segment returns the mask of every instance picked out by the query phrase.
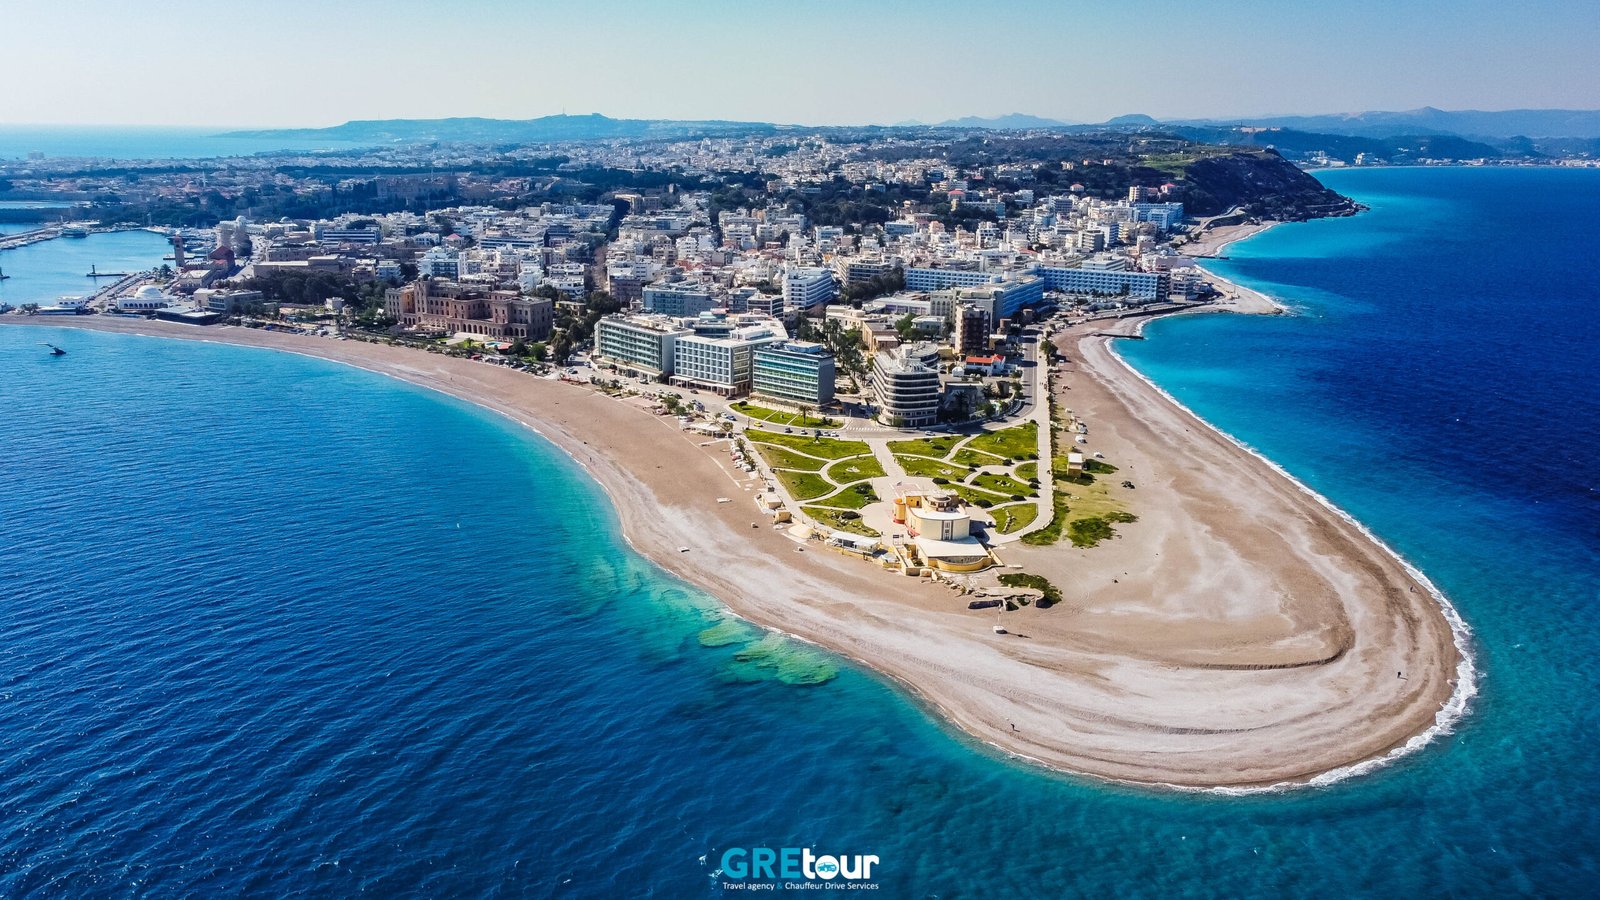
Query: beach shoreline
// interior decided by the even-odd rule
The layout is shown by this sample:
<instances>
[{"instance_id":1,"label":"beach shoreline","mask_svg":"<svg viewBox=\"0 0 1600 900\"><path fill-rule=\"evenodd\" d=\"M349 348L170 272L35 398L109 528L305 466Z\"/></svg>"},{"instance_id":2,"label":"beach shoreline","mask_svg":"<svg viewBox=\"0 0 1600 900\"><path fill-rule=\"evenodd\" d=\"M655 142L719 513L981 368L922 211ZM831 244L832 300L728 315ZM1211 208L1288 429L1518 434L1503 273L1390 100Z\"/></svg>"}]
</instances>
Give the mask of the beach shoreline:
<instances>
[{"instance_id":1,"label":"beach shoreline","mask_svg":"<svg viewBox=\"0 0 1600 900\"><path fill-rule=\"evenodd\" d=\"M440 391L506 416L556 445L597 480L617 512L624 538L635 551L715 597L743 619L829 649L888 676L969 736L1006 754L1066 772L1141 785L1230 792L1326 782L1329 775L1377 763L1449 728L1438 716L1471 689L1470 659L1443 611L1412 603L1391 611L1416 629L1396 631L1383 612L1403 578L1431 600L1438 592L1413 570L1340 573L1314 560L1289 560L1349 588L1362 578L1392 581L1376 613L1358 597L1338 597L1332 619L1374 618L1370 644L1399 638L1401 665L1414 673L1372 698L1373 663L1393 661L1381 646L1352 642L1370 665L1343 666L1313 701L1339 701L1330 728L1306 730L1299 725L1318 711L1291 696L1308 684L1301 666L1290 667L1287 690L1278 669L1187 668L1176 678L1150 677L1151 659L1114 628L1111 643L1095 647L1074 629L1083 616L1029 608L1015 620L1028 643L994 635L985 611L972 611L949 589L886 571L796 540L766 524L753 502L761 480L735 469L717 443L680 432L674 420L652 416L637 403L498 367L401 347L238 328L209 328L105 317L30 322L277 349L344 363ZM1129 425L1150 409L1215 430L1121 362L1126 374L1095 370L1110 392L1123 391L1123 415L1108 406L1095 421ZM1023 560L1058 551L1078 577L1090 579L1130 563L1128 548L1142 551L1143 522L1103 552L1055 548L1001 551ZM1393 567L1406 564L1324 499L1329 534L1367 556L1386 554ZM1209 689L1228 699L1197 729L1183 708ZM1087 360L1110 341L1084 328L1061 337ZM1179 579L1206 573L1208 563L1199 558L1151 567ZM1252 456L1247 447L1215 438L1222 459L1235 466ZM1228 721L1262 705L1281 707L1278 721ZM1280 489L1310 492L1279 469L1270 475ZM1260 302L1242 296L1223 308L1260 312ZM1286 646L1298 653L1317 639L1291 634ZM662 441L640 441L641 430L662 427ZM1366 722L1368 735L1349 736L1352 721ZM1140 512L1144 523L1161 519L1151 510ZM6 324L30 324L25 318L5 316ZM1309 514L1290 502L1291 518ZM1256 454L1249 467L1271 466Z\"/></svg>"},{"instance_id":2,"label":"beach shoreline","mask_svg":"<svg viewBox=\"0 0 1600 900\"><path fill-rule=\"evenodd\" d=\"M1261 292L1243 286L1221 274L1212 266L1207 266L1203 260L1221 258L1227 247L1265 232L1284 223L1276 220L1257 223L1226 226L1208 229L1180 249L1181 254L1196 259L1195 265L1205 273L1224 298L1215 308L1247 314L1287 314L1292 311L1284 302Z\"/></svg>"}]
</instances>

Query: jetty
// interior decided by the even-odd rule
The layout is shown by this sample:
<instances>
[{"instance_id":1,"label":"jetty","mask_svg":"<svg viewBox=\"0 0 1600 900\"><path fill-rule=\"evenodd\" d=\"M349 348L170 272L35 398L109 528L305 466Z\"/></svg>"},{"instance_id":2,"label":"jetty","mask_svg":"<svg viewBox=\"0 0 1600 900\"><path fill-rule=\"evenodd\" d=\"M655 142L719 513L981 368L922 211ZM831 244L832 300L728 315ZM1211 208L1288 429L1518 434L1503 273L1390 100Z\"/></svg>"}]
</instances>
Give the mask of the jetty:
<instances>
[{"instance_id":1,"label":"jetty","mask_svg":"<svg viewBox=\"0 0 1600 900\"><path fill-rule=\"evenodd\" d=\"M0 236L0 250L15 249L58 237L60 233L60 226L49 226L19 233Z\"/></svg>"}]
</instances>

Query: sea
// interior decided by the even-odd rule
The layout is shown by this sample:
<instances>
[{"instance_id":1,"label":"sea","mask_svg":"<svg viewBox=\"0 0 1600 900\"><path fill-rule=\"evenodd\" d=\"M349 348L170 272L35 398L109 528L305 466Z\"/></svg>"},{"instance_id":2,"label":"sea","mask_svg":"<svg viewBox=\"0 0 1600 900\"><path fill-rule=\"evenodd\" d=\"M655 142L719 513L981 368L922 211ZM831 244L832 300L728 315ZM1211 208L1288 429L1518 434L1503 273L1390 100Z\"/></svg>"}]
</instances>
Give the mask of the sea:
<instances>
[{"instance_id":1,"label":"sea","mask_svg":"<svg viewBox=\"0 0 1600 900\"><path fill-rule=\"evenodd\" d=\"M1600 171L1395 168L1319 175L1372 209L1356 217L1282 226L1229 249L1220 271L1288 302L1291 316L1198 315L1158 321L1121 352L1166 390L1355 515L1445 590L1470 625L1482 688L1455 731L1385 768L1327 786L1245 796L1144 789L1048 772L987 749L939 721L904 692L849 661L745 624L628 549L605 494L550 443L481 408L357 369L273 351L44 327L0 327L0 823L0 895L24 897L167 896L723 896L718 862L727 848L791 847L880 857L873 880L884 897L1587 896L1600 878L1600 717L1594 704L1600 656L1600 406L1596 274L1585 262L1600 222Z\"/></svg>"},{"instance_id":2,"label":"sea","mask_svg":"<svg viewBox=\"0 0 1600 900\"><path fill-rule=\"evenodd\" d=\"M44 159L103 159L130 160L191 159L242 156L271 152L308 152L356 149L364 144L317 137L238 137L229 135L242 129L223 127L49 125L0 124L0 163Z\"/></svg>"},{"instance_id":3,"label":"sea","mask_svg":"<svg viewBox=\"0 0 1600 900\"><path fill-rule=\"evenodd\" d=\"M92 295L98 286L109 286L116 278L91 278L88 273L129 273L158 268L171 247L167 239L156 232L144 230L94 233L82 238L58 238L0 251L0 273L8 277L0 280L0 303L18 307L30 302L50 306L63 297L80 297ZM38 226L12 224L9 234L31 230Z\"/></svg>"}]
</instances>

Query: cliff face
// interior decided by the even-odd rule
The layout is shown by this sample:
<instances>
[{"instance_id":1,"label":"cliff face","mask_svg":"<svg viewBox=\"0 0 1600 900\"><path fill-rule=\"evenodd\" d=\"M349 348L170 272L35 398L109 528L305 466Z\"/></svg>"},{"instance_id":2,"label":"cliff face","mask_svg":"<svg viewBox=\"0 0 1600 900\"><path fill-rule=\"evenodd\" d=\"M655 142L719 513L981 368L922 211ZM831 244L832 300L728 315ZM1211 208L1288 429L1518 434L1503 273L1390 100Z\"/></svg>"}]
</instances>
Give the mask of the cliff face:
<instances>
[{"instance_id":1,"label":"cliff face","mask_svg":"<svg viewBox=\"0 0 1600 900\"><path fill-rule=\"evenodd\" d=\"M1353 214L1360 208L1355 202L1325 187L1314 178L1271 150L1246 150L1197 160L1186 167L1181 182L1186 210L1190 215L1207 216L1218 215L1236 207L1258 218L1290 221Z\"/></svg>"}]
</instances>

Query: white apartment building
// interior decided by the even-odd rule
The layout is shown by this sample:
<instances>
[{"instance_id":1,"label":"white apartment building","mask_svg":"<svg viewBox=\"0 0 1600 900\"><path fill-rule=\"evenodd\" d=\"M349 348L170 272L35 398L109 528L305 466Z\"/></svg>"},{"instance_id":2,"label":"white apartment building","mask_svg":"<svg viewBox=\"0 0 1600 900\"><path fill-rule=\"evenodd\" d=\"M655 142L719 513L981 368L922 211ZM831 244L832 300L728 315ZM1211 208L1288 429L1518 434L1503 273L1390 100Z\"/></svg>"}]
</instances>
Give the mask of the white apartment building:
<instances>
[{"instance_id":1,"label":"white apartment building","mask_svg":"<svg viewBox=\"0 0 1600 900\"><path fill-rule=\"evenodd\" d=\"M645 285L642 289L642 303L644 311L679 317L696 316L717 306L709 286L701 282L689 281L675 282L658 282Z\"/></svg>"},{"instance_id":2,"label":"white apartment building","mask_svg":"<svg viewBox=\"0 0 1600 900\"><path fill-rule=\"evenodd\" d=\"M595 355L603 362L614 365L625 372L656 376L672 376L675 365L675 353L678 341L693 334L692 330L665 316L611 316L598 320L595 330Z\"/></svg>"},{"instance_id":3,"label":"white apartment building","mask_svg":"<svg viewBox=\"0 0 1600 900\"><path fill-rule=\"evenodd\" d=\"M785 308L796 311L809 311L828 302L836 296L837 290L832 274L828 269L820 267L786 267L782 278L782 290Z\"/></svg>"},{"instance_id":4,"label":"white apartment building","mask_svg":"<svg viewBox=\"0 0 1600 900\"><path fill-rule=\"evenodd\" d=\"M893 351L883 351L876 354L873 360L872 387L877 406L877 417L880 422L897 427L916 428L936 424L940 402L940 380L938 370L915 352L914 348L901 347Z\"/></svg>"},{"instance_id":5,"label":"white apartment building","mask_svg":"<svg viewBox=\"0 0 1600 900\"><path fill-rule=\"evenodd\" d=\"M750 325L728 329L711 329L679 337L674 352L674 370L670 380L675 384L709 390L725 397L741 396L751 391L754 368L754 354L758 349L787 339L787 334L779 324L771 323Z\"/></svg>"},{"instance_id":6,"label":"white apartment building","mask_svg":"<svg viewBox=\"0 0 1600 900\"><path fill-rule=\"evenodd\" d=\"M1107 296L1124 296L1130 299L1153 301L1165 300L1167 295L1167 276L1163 273L1148 273L1086 268L1042 267L1037 270L1046 288L1071 294Z\"/></svg>"},{"instance_id":7,"label":"white apartment building","mask_svg":"<svg viewBox=\"0 0 1600 900\"><path fill-rule=\"evenodd\" d=\"M756 396L796 406L816 408L831 403L835 394L836 371L834 358L822 345L809 342L790 341L765 345L754 351L752 393Z\"/></svg>"}]
</instances>

